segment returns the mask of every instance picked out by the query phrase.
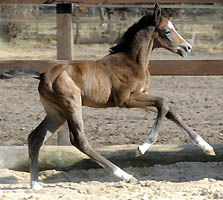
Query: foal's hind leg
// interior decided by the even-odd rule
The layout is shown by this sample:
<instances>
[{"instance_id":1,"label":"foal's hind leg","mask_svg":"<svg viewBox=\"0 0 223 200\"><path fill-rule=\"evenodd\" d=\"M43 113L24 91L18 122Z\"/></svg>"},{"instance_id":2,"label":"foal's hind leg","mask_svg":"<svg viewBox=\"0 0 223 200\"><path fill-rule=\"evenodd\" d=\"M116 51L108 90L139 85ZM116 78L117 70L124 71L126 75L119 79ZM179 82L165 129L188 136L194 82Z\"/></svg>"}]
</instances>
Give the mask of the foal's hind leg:
<instances>
[{"instance_id":1,"label":"foal's hind leg","mask_svg":"<svg viewBox=\"0 0 223 200\"><path fill-rule=\"evenodd\" d=\"M71 115L67 115L68 126L70 131L70 135L71 143L82 152L91 158L104 168L110 172L111 172L117 177L123 180L129 181L134 178L129 174L124 171L108 160L93 149L89 143L87 139L85 134L81 117L76 115L77 114L73 114ZM77 108L80 109L82 108Z\"/></svg>"},{"instance_id":2,"label":"foal's hind leg","mask_svg":"<svg viewBox=\"0 0 223 200\"><path fill-rule=\"evenodd\" d=\"M76 86L74 81L68 76L66 72L64 72L57 78L57 82L62 84L55 83L54 87L56 92L58 92L58 97L60 100L60 105L63 109L64 114L68 123L68 126L70 131L70 135L71 143L81 151L97 162L100 165L106 169L111 172L116 176L127 181L133 178L131 175L125 172L94 150L90 145L85 134L84 129L82 117L82 102L80 89Z\"/></svg>"},{"instance_id":3,"label":"foal's hind leg","mask_svg":"<svg viewBox=\"0 0 223 200\"><path fill-rule=\"evenodd\" d=\"M179 115L178 116L173 108L174 107L170 107L168 112L166 116L166 118L167 118L176 123L195 143L196 144L208 155L215 155L215 153L212 146L211 146L205 141L204 140L201 136L188 127L184 122Z\"/></svg>"},{"instance_id":4,"label":"foal's hind leg","mask_svg":"<svg viewBox=\"0 0 223 200\"><path fill-rule=\"evenodd\" d=\"M41 186L39 185L38 178L38 159L40 147L41 147L44 141L47 131L49 131L52 133L54 133L65 121L65 119L57 113L55 111L54 116L51 116L47 115L44 119L38 126L35 130L30 133L28 137L28 147L30 163L30 177L31 175L30 183L30 187L37 190L41 189Z\"/></svg>"}]
</instances>

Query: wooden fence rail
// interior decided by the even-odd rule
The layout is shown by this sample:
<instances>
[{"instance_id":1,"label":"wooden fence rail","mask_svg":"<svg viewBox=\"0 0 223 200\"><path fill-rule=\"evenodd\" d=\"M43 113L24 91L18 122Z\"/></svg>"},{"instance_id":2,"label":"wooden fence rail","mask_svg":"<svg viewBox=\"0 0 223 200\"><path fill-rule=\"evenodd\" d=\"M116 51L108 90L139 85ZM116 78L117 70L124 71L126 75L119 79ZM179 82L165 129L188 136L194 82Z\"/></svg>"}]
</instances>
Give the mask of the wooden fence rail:
<instances>
[{"instance_id":1,"label":"wooden fence rail","mask_svg":"<svg viewBox=\"0 0 223 200\"><path fill-rule=\"evenodd\" d=\"M223 0L56 0L52 3L60 4L61 3L72 3L91 4L138 4L153 3L157 2L162 3L175 3L179 4L184 3L189 3L193 4L200 3L204 4L207 3L223 3ZM1 4L43 4L48 1L45 1L47 0L1 0L0 3ZM52 2L52 1L50 1L48 2Z\"/></svg>"},{"instance_id":2,"label":"wooden fence rail","mask_svg":"<svg viewBox=\"0 0 223 200\"><path fill-rule=\"evenodd\" d=\"M200 75L202 76L207 75L223 75L223 60L152 60L150 63L150 69L151 75L185 75L189 76ZM47 70L48 68L60 63L74 62L78 62L74 60L73 61L57 60L0 60L0 69L9 69L13 70L18 69L23 67L27 68L31 68L37 71L43 72ZM83 62L85 61L80 61Z\"/></svg>"}]
</instances>

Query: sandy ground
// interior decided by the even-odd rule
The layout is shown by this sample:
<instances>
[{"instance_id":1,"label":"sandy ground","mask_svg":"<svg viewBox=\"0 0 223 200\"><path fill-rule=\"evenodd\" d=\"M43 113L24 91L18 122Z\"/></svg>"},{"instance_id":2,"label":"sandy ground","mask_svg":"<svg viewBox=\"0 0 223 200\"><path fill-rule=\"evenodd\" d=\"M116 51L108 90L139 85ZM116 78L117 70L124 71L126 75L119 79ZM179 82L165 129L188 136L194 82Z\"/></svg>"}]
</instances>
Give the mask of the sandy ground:
<instances>
[{"instance_id":1,"label":"sandy ground","mask_svg":"<svg viewBox=\"0 0 223 200\"><path fill-rule=\"evenodd\" d=\"M4 169L0 169L0 200L38 200L65 199L63 200L75 199L79 200L96 199L102 199L117 200L122 199L159 200L194 199L192 200L223 199L223 163L202 163L178 163L173 165L163 166L157 165L153 167L145 168L127 168L126 171L134 175L140 181L137 183L126 183L115 178L102 169L80 170L73 170L65 172L52 170L41 172L40 179L44 188L40 193L29 189L29 174L24 172L20 172ZM188 125L197 131L210 143L222 143L223 137L223 130L222 126L223 122L223 103L222 99L223 83L223 77L172 77L152 77L151 86L151 94L165 97L169 100L171 104L176 104L176 108ZM43 119L44 115L43 109L39 101L37 90L38 81L29 76L24 76L6 80L0 80L0 108L1 112L0 119L0 145L25 145L28 133ZM146 112L138 109L100 109L84 108L84 120L86 132L90 141L93 146L104 146L102 145L141 143L145 138L152 126L156 114ZM179 144L191 142L174 124L166 120L163 126L159 137L157 143L170 144ZM46 142L49 144L56 144L56 134Z\"/></svg>"},{"instance_id":2,"label":"sandy ground","mask_svg":"<svg viewBox=\"0 0 223 200\"><path fill-rule=\"evenodd\" d=\"M125 170L134 174L138 178L139 182L128 183L115 179L102 169L78 170L72 170L67 172L51 170L42 172L40 174L43 188L41 192L28 189L28 173L11 171L6 169L0 170L0 200L26 200L30 199L35 200L56 200L54 199L69 200L73 199L82 200L92 200L96 199L101 200L167 200L200 200L223 199L223 194L222 190L223 184L223 163L178 163L173 165L163 166L158 165L148 168L126 168Z\"/></svg>"},{"instance_id":3,"label":"sandy ground","mask_svg":"<svg viewBox=\"0 0 223 200\"><path fill-rule=\"evenodd\" d=\"M52 170L46 171L40 173L40 178L43 189L40 193L29 189L29 174L24 172L20 172L4 169L0 169L0 200L53 200L57 199L66 200L72 199L81 200L95 199L124 200L165 200L169 199L174 200L196 200L223 199L223 163L196 163L178 163L173 165L163 166L157 165L152 167L142 168L134 168L130 167L125 170L135 176L139 181L134 183L126 183L115 178L102 169L59 171ZM150 93L157 96L162 96L169 100L170 104L174 105L187 124L195 130L209 143L223 143L223 103L222 99L223 89L223 78L219 76L211 77L176 77L172 76L162 77L151 77L151 84ZM6 80L0 80L0 145L27 145L26 139L31 130L35 128L41 121L45 115L37 94L38 80L34 79L29 75ZM139 109L101 109L83 108L83 117L87 136L91 144L95 147L107 145L126 144L140 144L146 137L153 124L156 115ZM165 120L160 133L157 143L166 144L176 144L191 143L190 139L183 134L171 121ZM57 139L56 134L47 141L47 144L55 145ZM24 58L17 50L18 54L15 59ZM96 59L92 52L90 58ZM101 56L104 52L96 54ZM51 56L51 52L45 56ZM84 55L80 51L80 55Z\"/></svg>"}]
</instances>

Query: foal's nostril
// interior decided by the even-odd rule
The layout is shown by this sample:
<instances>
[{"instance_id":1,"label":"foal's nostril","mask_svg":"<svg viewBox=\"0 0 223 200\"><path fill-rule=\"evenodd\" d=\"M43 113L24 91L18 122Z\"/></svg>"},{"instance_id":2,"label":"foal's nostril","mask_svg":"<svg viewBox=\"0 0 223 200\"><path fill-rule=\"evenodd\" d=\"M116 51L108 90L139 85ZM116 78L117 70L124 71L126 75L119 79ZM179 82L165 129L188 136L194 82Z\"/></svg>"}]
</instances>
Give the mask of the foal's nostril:
<instances>
[{"instance_id":1,"label":"foal's nostril","mask_svg":"<svg viewBox=\"0 0 223 200\"><path fill-rule=\"evenodd\" d=\"M192 47L189 43L189 45L187 45L187 49L189 52L192 48Z\"/></svg>"}]
</instances>

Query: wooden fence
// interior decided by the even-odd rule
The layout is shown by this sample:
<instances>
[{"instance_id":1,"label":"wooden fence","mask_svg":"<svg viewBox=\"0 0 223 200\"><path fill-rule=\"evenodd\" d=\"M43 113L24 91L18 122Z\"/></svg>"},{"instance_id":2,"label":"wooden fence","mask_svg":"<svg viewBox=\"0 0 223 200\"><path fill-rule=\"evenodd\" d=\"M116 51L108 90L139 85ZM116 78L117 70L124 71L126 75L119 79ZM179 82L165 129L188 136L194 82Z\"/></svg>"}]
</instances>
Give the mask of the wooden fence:
<instances>
[{"instance_id":1,"label":"wooden fence","mask_svg":"<svg viewBox=\"0 0 223 200\"><path fill-rule=\"evenodd\" d=\"M186 75L190 76L199 75L223 75L223 60L151 60L150 65L150 71L151 75ZM0 60L0 69L18 69L23 67L32 68L35 70L42 72L46 71L48 68L60 63L66 63L67 61L63 60ZM69 61L70 62L78 62L76 61Z\"/></svg>"},{"instance_id":2,"label":"wooden fence","mask_svg":"<svg viewBox=\"0 0 223 200\"><path fill-rule=\"evenodd\" d=\"M179 4L184 3L196 4L198 3L202 4L209 3L222 3L223 1L223 0L48 0L50 1L44 0L1 0L0 4L43 4L46 2L59 4L66 3L70 4L71 3L91 4L109 4L107 5L116 4L138 4L153 3L157 2L162 3L175 3Z\"/></svg>"}]
</instances>

